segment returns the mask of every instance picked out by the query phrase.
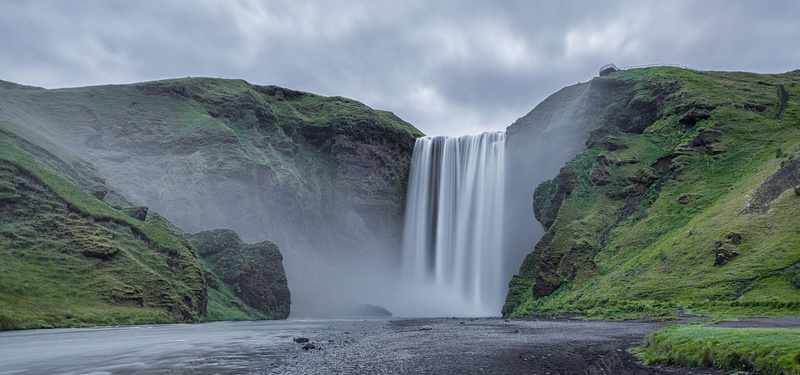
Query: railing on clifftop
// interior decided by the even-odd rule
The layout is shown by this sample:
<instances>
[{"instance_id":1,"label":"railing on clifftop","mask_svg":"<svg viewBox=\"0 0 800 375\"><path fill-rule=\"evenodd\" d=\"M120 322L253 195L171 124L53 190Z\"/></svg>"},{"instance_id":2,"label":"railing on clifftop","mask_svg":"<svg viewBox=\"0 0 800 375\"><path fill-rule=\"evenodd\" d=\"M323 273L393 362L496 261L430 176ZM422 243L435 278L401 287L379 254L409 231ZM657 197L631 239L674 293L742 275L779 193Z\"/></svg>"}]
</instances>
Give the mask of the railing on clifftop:
<instances>
[{"instance_id":1,"label":"railing on clifftop","mask_svg":"<svg viewBox=\"0 0 800 375\"><path fill-rule=\"evenodd\" d=\"M605 65L600 69L599 74L601 76L605 76L617 71L621 69L616 67L613 63L610 63Z\"/></svg>"}]
</instances>

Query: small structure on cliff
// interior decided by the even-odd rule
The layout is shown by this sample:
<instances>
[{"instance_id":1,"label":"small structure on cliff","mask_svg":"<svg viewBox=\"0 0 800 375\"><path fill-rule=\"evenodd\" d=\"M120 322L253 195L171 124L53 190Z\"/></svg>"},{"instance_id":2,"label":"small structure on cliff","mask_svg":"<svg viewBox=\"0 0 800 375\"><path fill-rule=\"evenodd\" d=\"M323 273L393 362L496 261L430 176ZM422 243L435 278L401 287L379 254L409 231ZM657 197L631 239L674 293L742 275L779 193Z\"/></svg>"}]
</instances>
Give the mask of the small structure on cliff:
<instances>
[{"instance_id":1,"label":"small structure on cliff","mask_svg":"<svg viewBox=\"0 0 800 375\"><path fill-rule=\"evenodd\" d=\"M621 70L612 63L610 63L605 65L600 69L599 74L601 76L605 76L617 71Z\"/></svg>"}]
</instances>

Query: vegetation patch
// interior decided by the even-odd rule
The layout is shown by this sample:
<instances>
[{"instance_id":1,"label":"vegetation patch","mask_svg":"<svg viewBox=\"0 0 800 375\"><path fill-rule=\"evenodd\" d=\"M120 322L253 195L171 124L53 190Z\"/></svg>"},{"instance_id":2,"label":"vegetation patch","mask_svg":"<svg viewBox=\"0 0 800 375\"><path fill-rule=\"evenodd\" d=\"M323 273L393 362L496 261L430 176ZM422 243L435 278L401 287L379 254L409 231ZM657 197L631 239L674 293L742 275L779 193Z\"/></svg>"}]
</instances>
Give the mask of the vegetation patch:
<instances>
[{"instance_id":1,"label":"vegetation patch","mask_svg":"<svg viewBox=\"0 0 800 375\"><path fill-rule=\"evenodd\" d=\"M800 202L792 188L798 187L800 142L800 112L794 98L800 97L796 83L800 78L800 71L774 75L691 71L674 68L653 68L624 71L592 80L591 90L605 88L604 109L598 116L581 120L595 127L586 143L589 148L566 164L555 178L538 186L534 194L534 213L547 230L511 281L503 315L524 315L576 313L599 319L617 319L688 314L719 316L800 316L800 293L793 283L800 256L800 222L796 220ZM785 85L789 101L781 117L776 117L780 99L777 84Z\"/></svg>"},{"instance_id":2,"label":"vegetation patch","mask_svg":"<svg viewBox=\"0 0 800 375\"><path fill-rule=\"evenodd\" d=\"M157 219L141 222L111 208L33 159L26 153L0 140L0 178L6 191L15 190L20 199L0 202L0 272L4 275L0 281L0 328L5 329L68 327L102 324L132 324L203 320L206 307L206 292L201 269L191 248Z\"/></svg>"},{"instance_id":3,"label":"vegetation patch","mask_svg":"<svg viewBox=\"0 0 800 375\"><path fill-rule=\"evenodd\" d=\"M638 349L638 353L644 360L645 365L653 365L657 364L716 369L726 371L754 371L765 374L800 374L800 339L800 329L734 328L707 327L692 325L677 325L664 328L648 336L644 346Z\"/></svg>"}]
</instances>

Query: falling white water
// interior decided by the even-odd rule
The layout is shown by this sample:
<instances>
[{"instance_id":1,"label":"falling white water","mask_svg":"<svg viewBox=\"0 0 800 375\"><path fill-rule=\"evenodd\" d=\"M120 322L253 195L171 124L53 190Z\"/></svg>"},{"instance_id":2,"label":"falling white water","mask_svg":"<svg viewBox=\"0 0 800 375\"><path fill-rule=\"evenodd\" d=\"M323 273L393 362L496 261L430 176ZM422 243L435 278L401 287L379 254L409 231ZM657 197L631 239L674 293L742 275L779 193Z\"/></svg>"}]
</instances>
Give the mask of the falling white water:
<instances>
[{"instance_id":1,"label":"falling white water","mask_svg":"<svg viewBox=\"0 0 800 375\"><path fill-rule=\"evenodd\" d=\"M443 315L475 316L500 315L507 280L503 280L502 234L504 178L504 132L491 132L471 136L451 137L423 137L416 141L410 171L402 253L404 283L412 292L412 305L397 312L420 316Z\"/></svg>"}]
</instances>

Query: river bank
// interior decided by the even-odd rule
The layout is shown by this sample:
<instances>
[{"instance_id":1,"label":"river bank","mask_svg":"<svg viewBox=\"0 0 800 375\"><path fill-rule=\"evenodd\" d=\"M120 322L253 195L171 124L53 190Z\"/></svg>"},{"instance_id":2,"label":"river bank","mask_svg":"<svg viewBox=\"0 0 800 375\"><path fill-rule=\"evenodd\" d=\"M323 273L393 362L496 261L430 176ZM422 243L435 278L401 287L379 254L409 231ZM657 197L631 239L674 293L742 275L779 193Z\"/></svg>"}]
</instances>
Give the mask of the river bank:
<instances>
[{"instance_id":1,"label":"river bank","mask_svg":"<svg viewBox=\"0 0 800 375\"><path fill-rule=\"evenodd\" d=\"M280 366L272 370L269 374L517 374L724 374L720 372L664 366L643 366L640 359L630 353L629 349L640 344L647 334L672 323L642 321L620 322L585 321L543 318L527 319L507 319L495 318L475 319L439 318L425 319L392 320L380 329L356 338L347 344L308 350L298 349Z\"/></svg>"},{"instance_id":2,"label":"river bank","mask_svg":"<svg viewBox=\"0 0 800 375\"><path fill-rule=\"evenodd\" d=\"M324 374L697 374L724 374L720 372L665 366L643 366L640 359L629 352L630 348L641 344L647 334L677 322L628 321L611 322L545 318L508 319L496 318L437 318L433 319L360 319L253 321L33 330L0 332L0 375L21 374ZM744 319L719 323L723 327L800 327L799 318L770 318L766 319Z\"/></svg>"}]
</instances>

